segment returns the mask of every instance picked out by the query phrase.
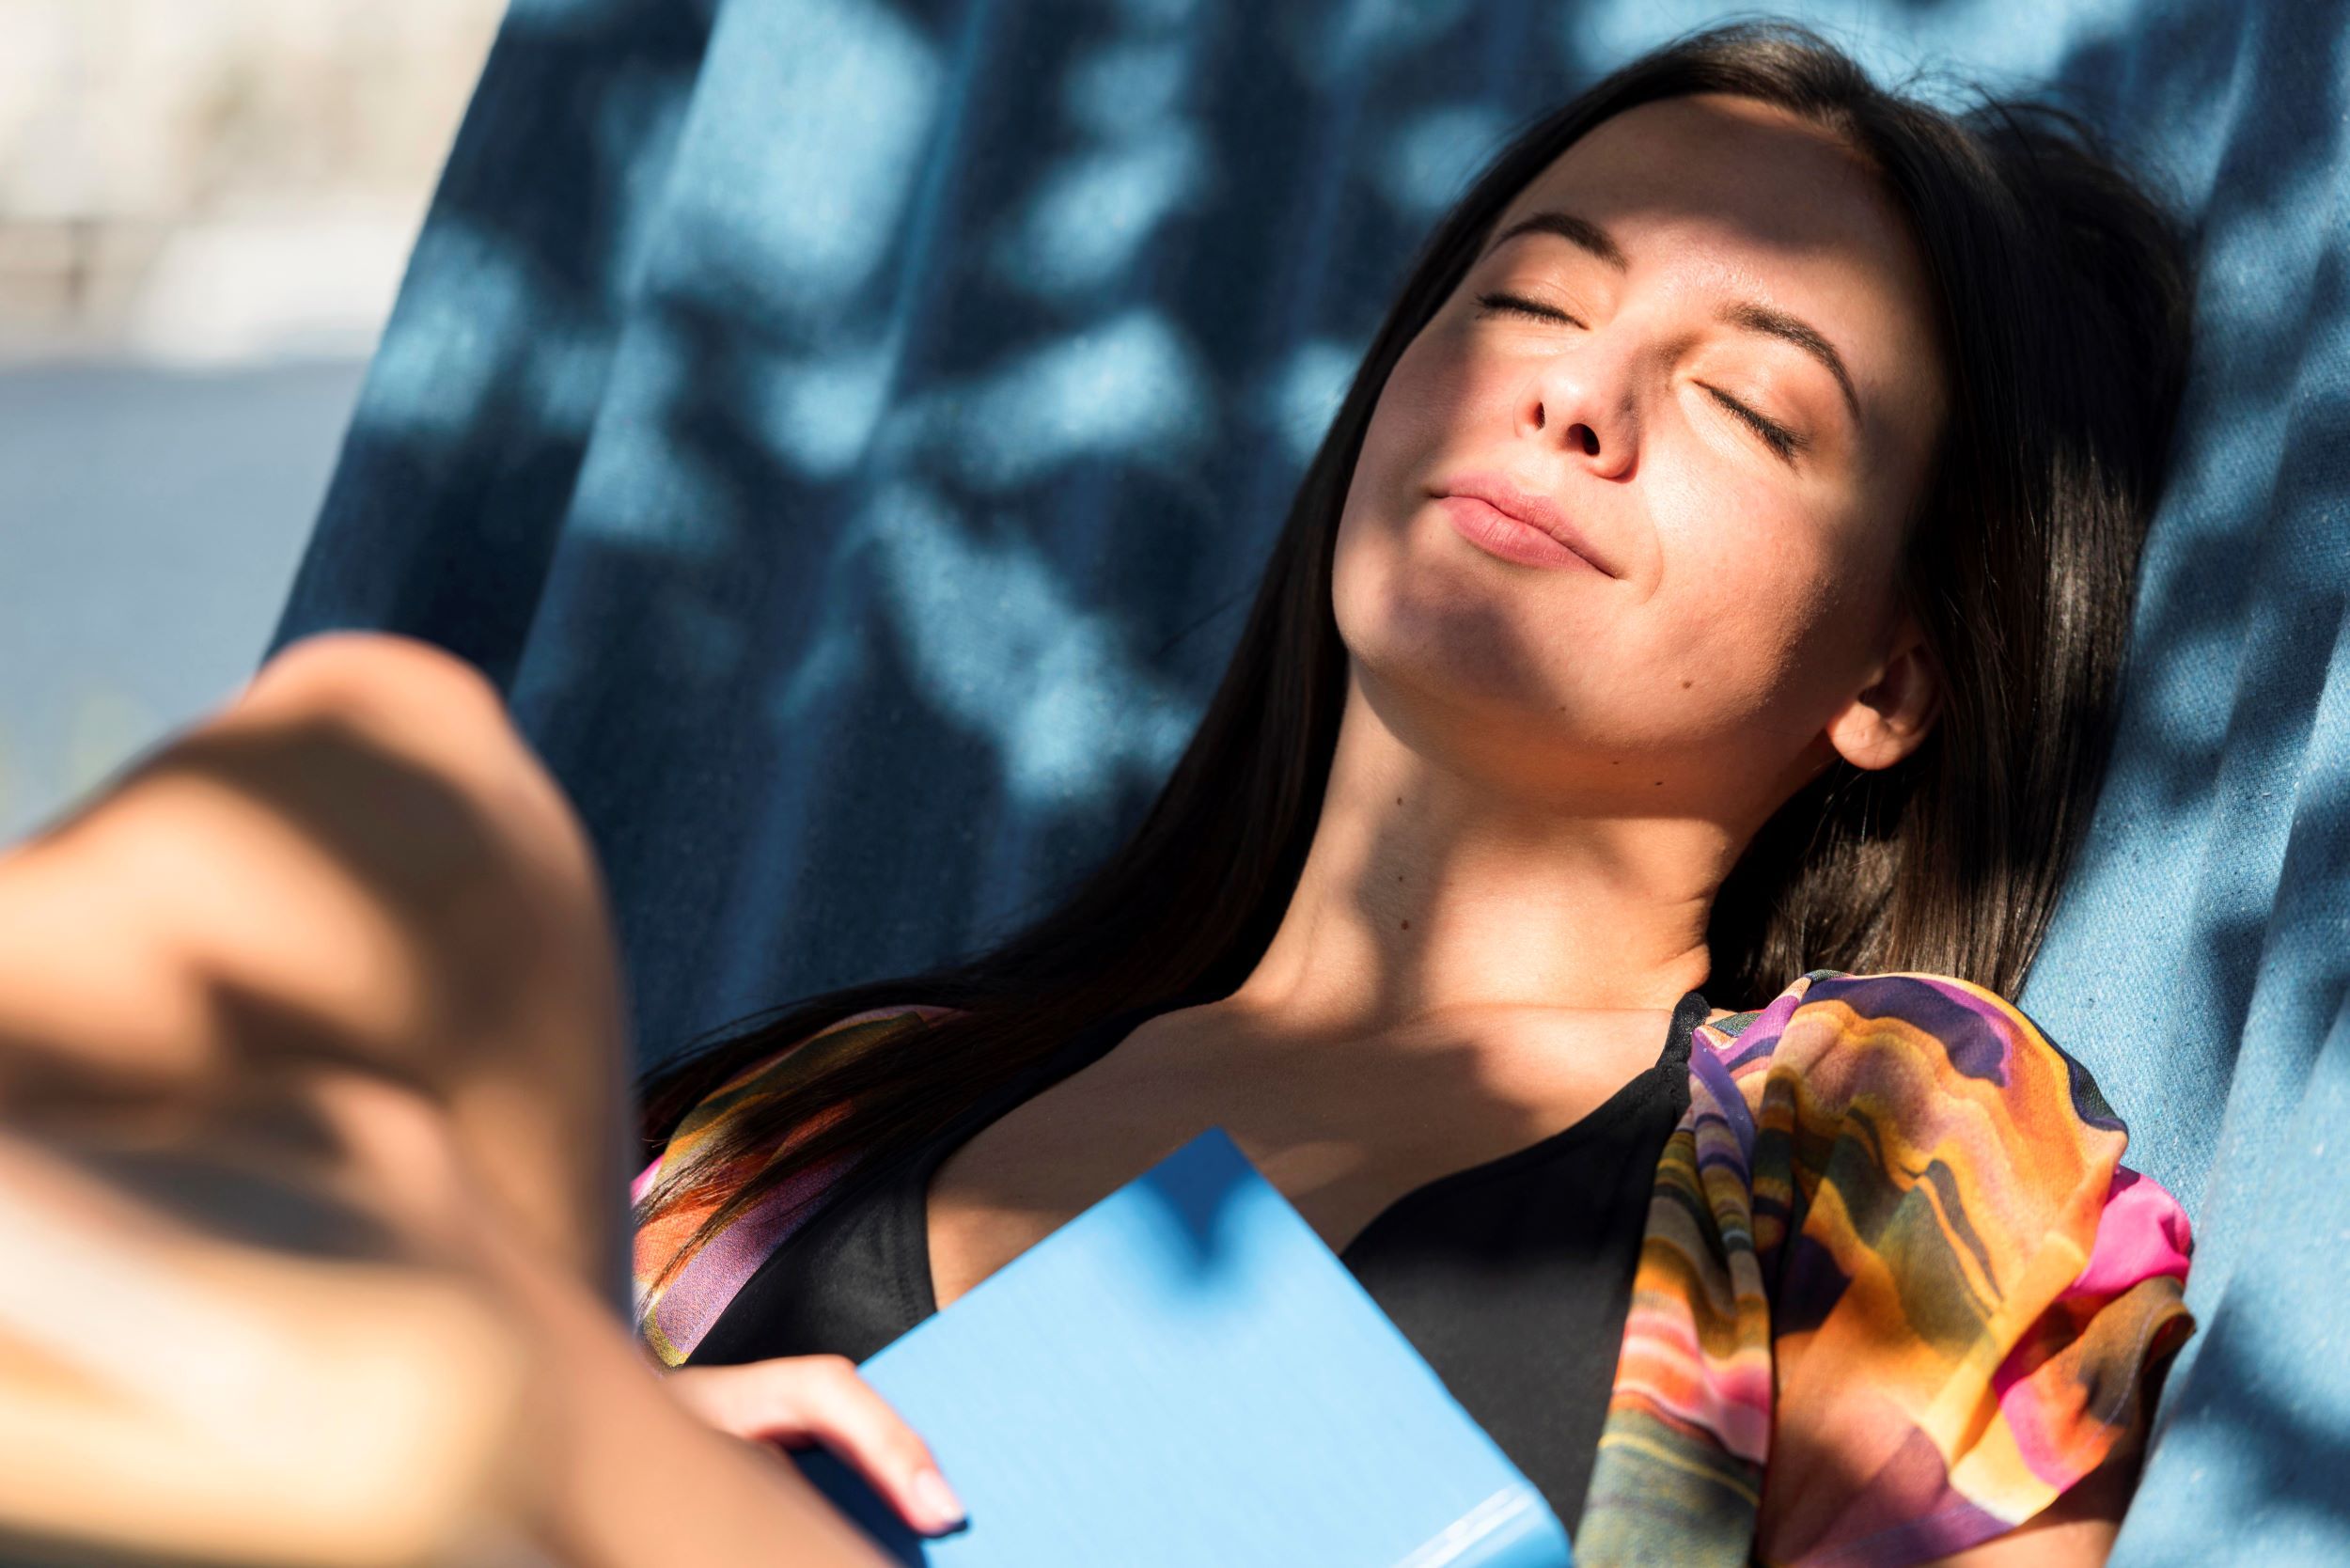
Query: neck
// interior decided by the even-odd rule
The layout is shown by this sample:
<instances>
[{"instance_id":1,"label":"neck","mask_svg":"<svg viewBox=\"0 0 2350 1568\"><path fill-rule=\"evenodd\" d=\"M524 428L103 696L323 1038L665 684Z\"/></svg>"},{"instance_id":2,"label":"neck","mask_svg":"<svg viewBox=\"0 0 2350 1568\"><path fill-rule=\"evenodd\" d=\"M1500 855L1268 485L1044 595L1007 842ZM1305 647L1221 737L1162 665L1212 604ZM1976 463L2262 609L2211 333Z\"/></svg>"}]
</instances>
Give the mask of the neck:
<instances>
[{"instance_id":1,"label":"neck","mask_svg":"<svg viewBox=\"0 0 2350 1568\"><path fill-rule=\"evenodd\" d=\"M1704 818L1635 811L1568 790L1537 792L1471 775L1402 741L1375 713L1352 675L1327 788L1302 876L1270 946L1230 1002L1286 1029L1373 1033L1497 1009L1666 1010L1706 980L1711 962L1704 934L1715 894L1744 844L1744 834Z\"/></svg>"}]
</instances>

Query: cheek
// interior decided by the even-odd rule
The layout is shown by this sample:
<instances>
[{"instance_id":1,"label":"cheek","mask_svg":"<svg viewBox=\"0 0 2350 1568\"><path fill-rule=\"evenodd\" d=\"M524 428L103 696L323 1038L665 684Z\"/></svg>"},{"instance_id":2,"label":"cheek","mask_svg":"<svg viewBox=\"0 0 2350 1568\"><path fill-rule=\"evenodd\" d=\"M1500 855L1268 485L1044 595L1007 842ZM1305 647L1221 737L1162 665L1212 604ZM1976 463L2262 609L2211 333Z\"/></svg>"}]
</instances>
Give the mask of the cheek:
<instances>
[{"instance_id":1,"label":"cheek","mask_svg":"<svg viewBox=\"0 0 2350 1568\"><path fill-rule=\"evenodd\" d=\"M1445 353L1434 328L1413 340L1392 368L1372 411L1343 504L1332 561L1334 610L1343 640L1358 653L1368 651L1386 625L1412 599L1411 589L1429 586L1409 557L1411 516L1461 415L1462 379L1456 360Z\"/></svg>"},{"instance_id":2,"label":"cheek","mask_svg":"<svg viewBox=\"0 0 2350 1568\"><path fill-rule=\"evenodd\" d=\"M1440 319L1410 343L1390 370L1371 415L1356 466L1357 474L1378 483L1398 481L1453 441L1456 432L1478 428L1482 417L1477 403L1479 384L1462 347Z\"/></svg>"},{"instance_id":3,"label":"cheek","mask_svg":"<svg viewBox=\"0 0 2350 1568\"><path fill-rule=\"evenodd\" d=\"M1471 445L1464 432L1509 430L1507 411L1478 405L1497 388L1438 336L1422 335L1396 363L1371 418L1342 510L1333 556L1332 604L1341 639L1365 670L1418 692L1458 719L1476 713L1512 720L1523 745L1546 729L1561 744L1658 750L1777 743L1808 735L1847 673L1868 607L1853 585L1868 573L1853 547L1860 534L1823 519L1837 507L1712 448L1689 418L1659 417L1647 428L1637 478L1619 499L1625 527L1653 535L1654 576L1644 586L1593 593L1591 584L1521 574L1464 548L1431 509L1423 485Z\"/></svg>"},{"instance_id":4,"label":"cheek","mask_svg":"<svg viewBox=\"0 0 2350 1568\"><path fill-rule=\"evenodd\" d=\"M1714 688L1706 706L1726 713L1747 712L1776 729L1782 722L1808 730L1845 691L1879 609L1878 564L1850 533L1793 504L1786 495L1749 492L1721 497L1711 519L1692 510L1669 525L1660 516L1661 541L1683 589L1705 584L1703 613L1680 618L1679 626L1697 646L1677 649L1675 662L1696 674L1699 691Z\"/></svg>"},{"instance_id":5,"label":"cheek","mask_svg":"<svg viewBox=\"0 0 2350 1568\"><path fill-rule=\"evenodd\" d=\"M1443 690L1464 710L1550 711L1556 707L1556 666L1573 611L1551 602L1531 579L1512 577L1456 540L1427 494L1427 485L1467 454L1492 449L1495 431L1507 431L1506 390L1470 360L1461 337L1440 320L1410 344L1389 373L1370 419L1340 517L1333 558L1333 609L1342 641L1365 669L1432 693Z\"/></svg>"},{"instance_id":6,"label":"cheek","mask_svg":"<svg viewBox=\"0 0 2350 1568\"><path fill-rule=\"evenodd\" d=\"M1715 458L1671 450L1675 441L1699 439L1693 432L1659 433L1648 449L1646 513L1653 528L1662 569L1637 653L1641 678L1692 727L1733 729L1749 722L1803 729L1848 675L1872 601L1863 588L1875 574L1874 554L1856 548L1863 541L1829 502Z\"/></svg>"}]
</instances>

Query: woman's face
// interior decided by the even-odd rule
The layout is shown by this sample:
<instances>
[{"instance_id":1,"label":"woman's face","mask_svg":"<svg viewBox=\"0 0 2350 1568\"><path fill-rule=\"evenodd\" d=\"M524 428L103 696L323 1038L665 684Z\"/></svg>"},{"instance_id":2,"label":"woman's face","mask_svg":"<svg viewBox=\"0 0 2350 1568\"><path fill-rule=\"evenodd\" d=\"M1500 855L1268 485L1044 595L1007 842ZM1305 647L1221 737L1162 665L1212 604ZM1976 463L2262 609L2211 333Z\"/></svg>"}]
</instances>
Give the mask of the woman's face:
<instances>
[{"instance_id":1,"label":"woman's face","mask_svg":"<svg viewBox=\"0 0 2350 1568\"><path fill-rule=\"evenodd\" d=\"M1336 548L1333 609L1368 698L1409 745L1497 779L1540 790L1598 785L1664 807L1735 759L1762 816L1865 729L1845 718L1908 635L1892 604L1893 565L1945 409L1929 286L1902 220L1856 155L1828 134L1753 100L1713 95L1649 102L1600 123L1516 196L1462 282L1398 360L1375 407L1344 505ZM1441 498L1479 478L1549 506L1592 561L1475 499Z\"/></svg>"}]
</instances>

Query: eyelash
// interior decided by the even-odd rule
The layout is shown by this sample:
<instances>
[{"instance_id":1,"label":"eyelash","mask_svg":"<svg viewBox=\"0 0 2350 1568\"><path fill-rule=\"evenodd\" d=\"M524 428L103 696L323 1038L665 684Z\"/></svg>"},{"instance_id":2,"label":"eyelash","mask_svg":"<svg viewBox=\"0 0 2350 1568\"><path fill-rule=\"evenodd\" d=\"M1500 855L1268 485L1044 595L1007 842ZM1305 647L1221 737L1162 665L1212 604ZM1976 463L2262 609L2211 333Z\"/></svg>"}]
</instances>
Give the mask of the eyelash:
<instances>
[{"instance_id":1,"label":"eyelash","mask_svg":"<svg viewBox=\"0 0 2350 1568\"><path fill-rule=\"evenodd\" d=\"M1801 438L1722 393L1708 386L1707 391L1750 427L1761 439L1782 460L1790 459L1803 445ZM1565 312L1506 292L1491 291L1477 296L1478 303L1489 311L1506 311L1548 320L1564 321L1578 326L1584 324Z\"/></svg>"}]
</instances>

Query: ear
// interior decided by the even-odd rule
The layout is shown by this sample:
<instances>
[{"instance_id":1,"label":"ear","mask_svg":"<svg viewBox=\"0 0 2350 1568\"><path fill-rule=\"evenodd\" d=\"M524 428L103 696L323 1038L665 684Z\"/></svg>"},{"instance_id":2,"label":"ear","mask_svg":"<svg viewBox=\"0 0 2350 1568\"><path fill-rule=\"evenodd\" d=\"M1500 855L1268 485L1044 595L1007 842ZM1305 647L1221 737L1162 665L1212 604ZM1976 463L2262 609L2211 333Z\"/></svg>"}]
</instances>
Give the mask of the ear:
<instances>
[{"instance_id":1,"label":"ear","mask_svg":"<svg viewBox=\"0 0 2350 1568\"><path fill-rule=\"evenodd\" d=\"M1887 655L1866 685L1828 722L1824 733L1838 754L1857 768L1873 771L1892 766L1922 745L1938 715L1943 682L1913 616L1904 611L1895 628Z\"/></svg>"}]
</instances>

